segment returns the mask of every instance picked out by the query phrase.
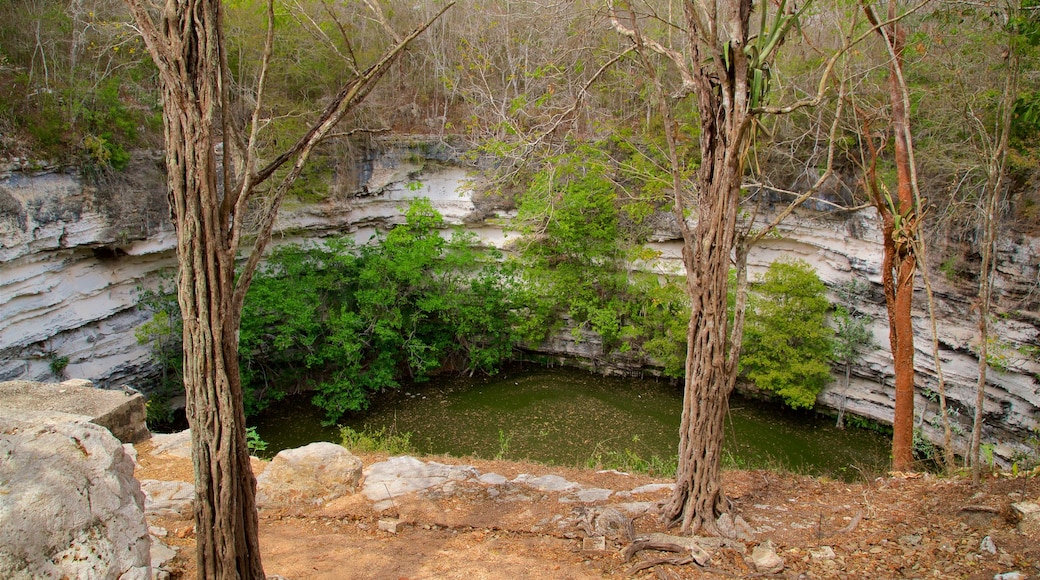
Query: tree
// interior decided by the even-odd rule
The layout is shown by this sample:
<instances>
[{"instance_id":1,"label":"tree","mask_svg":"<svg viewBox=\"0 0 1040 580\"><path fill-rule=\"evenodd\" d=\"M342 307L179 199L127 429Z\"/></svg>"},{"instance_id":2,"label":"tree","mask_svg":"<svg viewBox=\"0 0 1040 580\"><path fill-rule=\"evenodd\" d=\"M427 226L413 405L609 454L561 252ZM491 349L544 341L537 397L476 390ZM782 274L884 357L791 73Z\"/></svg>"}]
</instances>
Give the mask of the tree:
<instances>
[{"instance_id":1,"label":"tree","mask_svg":"<svg viewBox=\"0 0 1040 580\"><path fill-rule=\"evenodd\" d=\"M909 101L903 67L906 33L898 19L896 0L888 2L888 22L882 22L871 5L864 3L863 8L874 29L882 39L888 56L892 135L897 183L897 194L894 199L878 178L877 170L878 152L868 125L864 130L871 158L865 178L871 202L877 210L882 223L883 253L882 274L889 326L890 345L894 363L895 385L895 402L892 450L894 471L910 471L913 460L914 376L914 335L911 312L919 242L920 197L917 193L916 174L909 120Z\"/></svg>"},{"instance_id":2,"label":"tree","mask_svg":"<svg viewBox=\"0 0 1040 580\"><path fill-rule=\"evenodd\" d=\"M980 155L985 163L985 184L982 197L982 223L984 228L979 275L978 308L979 345L975 408L969 453L973 484L978 486L981 476L981 434L984 417L985 389L988 366L989 326L993 289L993 277L996 266L994 258L999 205L1004 193L1007 162L1020 71L1020 61L1023 44L1029 42L1029 33L1036 34L1036 24L1030 16L1022 17L1022 1L1007 3L1005 25L1008 34L1005 58L1006 74L1001 95L995 106L994 120L990 126L979 118L973 109L971 113ZM1023 34L1020 39L1015 34Z\"/></svg>"},{"instance_id":3,"label":"tree","mask_svg":"<svg viewBox=\"0 0 1040 580\"><path fill-rule=\"evenodd\" d=\"M746 245L737 235L743 179L758 117L766 112L770 63L797 17L792 6L782 0L770 20L767 3L759 3L761 20L757 34L751 34L751 0L688 0L683 3L683 24L668 31L681 30L683 49L676 49L646 36L636 13L621 14L613 3L609 3L613 27L633 43L656 90L667 139L672 176L673 212L683 237L683 261L686 271L686 290L690 297L690 316L687 334L684 398L680 430L679 459L676 487L664 511L665 519L682 525L683 532L717 532L716 517L728 508L721 484L721 463L724 420L735 381L742 336L746 278ZM695 97L699 118L700 158L692 197L684 184L686 160L680 160L670 105L663 92L656 65L650 59L652 54L661 55L672 64L680 79L677 98ZM738 287L733 327L727 321L727 287L731 261L736 264ZM686 219L695 212L696 224L691 226Z\"/></svg>"},{"instance_id":4,"label":"tree","mask_svg":"<svg viewBox=\"0 0 1040 580\"><path fill-rule=\"evenodd\" d=\"M844 417L847 392L850 382L852 364L859 358L859 350L875 347L868 325L872 322L872 317L855 312L853 303L862 299L867 285L854 278L840 286L838 291L841 302L836 306L834 317L835 329L834 360L843 367L843 383L842 398L835 425L840 429L844 428Z\"/></svg>"},{"instance_id":5,"label":"tree","mask_svg":"<svg viewBox=\"0 0 1040 580\"><path fill-rule=\"evenodd\" d=\"M818 394L830 380L830 364L834 350L834 330L825 322L830 305L826 297L826 287L811 266L803 261L781 261L772 263L753 289L746 318L744 344L739 366L744 375L758 387L779 394L786 404L794 408L813 408Z\"/></svg>"},{"instance_id":6,"label":"tree","mask_svg":"<svg viewBox=\"0 0 1040 580\"><path fill-rule=\"evenodd\" d=\"M141 0L126 1L158 73L162 98L170 208L177 235L178 297L183 319L184 377L187 400L186 414L191 428L196 489L197 573L202 578L264 578L259 549L254 477L249 463L238 352L238 333L244 297L272 233L279 204L303 169L312 151L348 113L356 108L410 42L429 26L426 22L392 44L370 67L356 70L291 146L264 163L261 158L262 126L267 116L263 100L266 75L274 46L274 0L266 2L266 38L254 95L237 97L227 51L223 4L218 0L189 0L150 7ZM268 181L276 181L267 192L250 252L241 268L236 271L236 261L250 210Z\"/></svg>"}]
</instances>

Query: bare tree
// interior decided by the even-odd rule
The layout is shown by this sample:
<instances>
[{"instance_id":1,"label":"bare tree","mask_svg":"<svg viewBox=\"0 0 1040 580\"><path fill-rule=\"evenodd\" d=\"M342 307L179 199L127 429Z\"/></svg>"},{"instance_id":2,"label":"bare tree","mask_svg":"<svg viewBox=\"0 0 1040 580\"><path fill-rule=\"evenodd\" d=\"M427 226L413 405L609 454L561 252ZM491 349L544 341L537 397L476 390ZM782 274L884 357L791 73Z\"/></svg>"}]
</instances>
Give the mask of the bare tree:
<instances>
[{"instance_id":1,"label":"bare tree","mask_svg":"<svg viewBox=\"0 0 1040 580\"><path fill-rule=\"evenodd\" d=\"M651 54L663 55L680 75L678 95L665 97L657 83L673 172L673 210L683 238L683 259L691 311L687 335L684 401L680 429L679 463L675 490L664 512L665 519L682 525L683 532L717 532L716 516L729 509L721 484L723 426L735 381L742 334L743 293L738 288L738 303L732 329L727 319L727 289L731 262L737 265L738 283L746 284L746 241L737 235L743 177L758 118L763 113L769 80L769 65L797 16L783 1L774 15L764 11L757 35L751 34L751 0L689 0L683 3L683 24L676 26L666 23L672 34L681 35L681 50L643 35L644 21L658 19L653 13L643 20L633 10L623 14L611 3L610 8L614 29L631 40L641 55L646 73L655 78L657 67L648 59ZM700 164L692 197L682 181L684 160L679 160L669 98L684 98L695 97L700 125ZM695 211L696 225L690 225L686 217Z\"/></svg>"},{"instance_id":2,"label":"bare tree","mask_svg":"<svg viewBox=\"0 0 1040 580\"><path fill-rule=\"evenodd\" d=\"M243 124L238 122L226 45L223 4L218 0L170 0L160 5L148 5L142 0L126 0L137 26L158 71L163 100L167 172L170 206L176 230L179 267L178 298L183 318L184 378L187 400L187 416L191 428L196 489L197 571L199 578L264 578L259 549L254 477L249 463L239 368L237 336L244 297L272 232L279 205L313 150L348 113L358 106L410 42L429 25L428 21L394 43L375 63L351 76L293 144L267 163L262 162L259 151L266 74L274 46L274 4L268 0L266 38L251 113ZM275 178L245 264L235 271L250 202L271 178ZM434 19L454 4L449 2Z\"/></svg>"},{"instance_id":3,"label":"bare tree","mask_svg":"<svg viewBox=\"0 0 1040 580\"><path fill-rule=\"evenodd\" d=\"M1020 41L1013 36L1013 24L1018 18L1020 7L1017 2L1008 2L1006 17L1009 35L1006 50L1006 74L993 125L989 127L969 108L981 154L985 162L986 179L982 199L982 221L984 232L981 247L981 262L979 274L978 308L979 348L978 375L974 417L971 437L970 460L973 484L978 486L981 476L981 435L984 418L985 391L988 366L989 321L992 299L992 285L995 262L994 256L999 204L1005 185L1007 158L1020 70Z\"/></svg>"}]
</instances>

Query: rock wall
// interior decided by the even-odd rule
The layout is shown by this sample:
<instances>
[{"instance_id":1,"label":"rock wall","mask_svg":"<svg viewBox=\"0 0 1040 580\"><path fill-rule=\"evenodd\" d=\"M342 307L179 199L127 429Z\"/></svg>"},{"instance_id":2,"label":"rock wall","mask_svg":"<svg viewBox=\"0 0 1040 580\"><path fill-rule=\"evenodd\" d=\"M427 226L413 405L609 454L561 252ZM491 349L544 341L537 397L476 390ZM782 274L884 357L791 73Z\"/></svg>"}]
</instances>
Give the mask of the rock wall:
<instances>
[{"instance_id":1,"label":"rock wall","mask_svg":"<svg viewBox=\"0 0 1040 580\"><path fill-rule=\"evenodd\" d=\"M59 381L67 377L84 377L103 389L137 384L156 373L148 347L138 344L133 331L151 316L135 308L142 288L155 288L161 272L176 269L175 234L169 216L161 158L154 154L137 154L127 172L90 180L67 168L18 162L0 163L0 380ZM474 203L467 170L453 163L454 153L449 147L421 142L410 146L391 146L366 152L334 181L330 195L319 203L305 204L290 199L281 210L273 242L284 243L306 238L351 234L364 243L375 233L403 221L402 210L411 198L428 197L450 224L480 223L486 214ZM500 228L489 228L487 235L505 239Z\"/></svg>"},{"instance_id":2,"label":"rock wall","mask_svg":"<svg viewBox=\"0 0 1040 580\"><path fill-rule=\"evenodd\" d=\"M126 174L90 182L59 168L0 167L0 380L53 380L52 360L69 357L64 373L111 387L136 382L154 372L147 349L137 343L132 330L148 317L136 310L137 287L155 285L158 271L174 266L174 234L168 220L160 160L154 155L141 155ZM510 216L508 204L479 194L479 172L460 163L455 150L442 142L398 139L358 154L356 160L339 162L327 197L316 203L286 202L280 213L274 243L345 234L364 242L375 233L402 221L401 211L410 199L426 196L451 225L465 225L487 244L506 249L517 234L502 228ZM868 293L853 306L873 317L874 345L864 346L847 391L837 380L819 396L821 405L884 422L891 422L893 395L886 317L880 283L880 233L871 209L850 214L803 208L787 219L776 236L765 239L749 256L752 277L780 257L810 261L832 290L853 278L867 283ZM986 406L988 428L985 436L1004 460L1037 451L1033 437L1038 425L1040 364L1021 349L1038 344L1040 323L1040 238L1004 231L998 251L996 346L1005 363L1003 371L991 370ZM958 433L968 432L977 374L975 313L971 310L976 286L933 271L931 277L937 304L939 353ZM935 394L938 390L924 288L919 276L915 307L918 422L929 439L938 441ZM602 372L638 372L643 361L602 353L594 335L577 342L566 332L545 346L546 352L579 361ZM661 273L681 273L679 234L665 214L651 243L661 257L644 266Z\"/></svg>"}]
</instances>

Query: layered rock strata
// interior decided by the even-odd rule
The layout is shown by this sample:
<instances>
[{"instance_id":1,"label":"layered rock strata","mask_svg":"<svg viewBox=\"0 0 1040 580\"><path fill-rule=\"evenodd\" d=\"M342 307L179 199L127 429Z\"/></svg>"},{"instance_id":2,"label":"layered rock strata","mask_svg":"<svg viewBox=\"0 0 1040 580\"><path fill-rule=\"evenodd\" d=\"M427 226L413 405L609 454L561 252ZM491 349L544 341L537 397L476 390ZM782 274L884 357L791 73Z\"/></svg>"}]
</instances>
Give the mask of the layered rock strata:
<instances>
[{"instance_id":1,"label":"layered rock strata","mask_svg":"<svg viewBox=\"0 0 1040 580\"><path fill-rule=\"evenodd\" d=\"M65 374L90 378L98 386L115 387L140 380L155 372L148 347L138 344L133 330L149 317L136 308L140 288L155 287L160 272L175 266L173 230L168 221L160 160L153 155L137 157L126 174L90 182L59 168L0 167L0 380L47 380ZM412 199L426 196L451 225L464 225L488 245L507 249L517 234L503 227L510 216L507 202L479 194L479 171L461 164L454 150L442 141L398 140L364 152L354 161L341 161L329 185L329 194L313 204L291 201L281 209L275 243L348 234L362 242L401 221L403 207ZM881 243L877 222L870 209L852 213L802 209L788 218L777 233L754 248L749 257L752 277L778 258L797 258L811 262L839 300L838 288L853 279L865 283L867 290L848 306L872 317L873 344L863 345L846 389L839 378L819 396L820 406L890 423L894 403L886 315L880 284ZM1037 348L1040 301L1040 238L1005 231L998 246L996 287L998 292L993 348L1000 368L991 370L985 406L987 425L985 437L1000 462L1037 452L1033 438L1038 425L1040 366L1030 348ZM957 440L963 444L972 412L977 371L977 314L972 308L976 289L972 283L942 274L935 267L930 278L935 291L939 352ZM929 439L939 442L937 384L926 296L919 276L915 307L918 424ZM603 351L596 336L566 332L539 347L540 351L607 372L644 372L646 361ZM661 257L640 266L663 273L681 274L681 246L669 216L663 213L651 244Z\"/></svg>"}]
</instances>

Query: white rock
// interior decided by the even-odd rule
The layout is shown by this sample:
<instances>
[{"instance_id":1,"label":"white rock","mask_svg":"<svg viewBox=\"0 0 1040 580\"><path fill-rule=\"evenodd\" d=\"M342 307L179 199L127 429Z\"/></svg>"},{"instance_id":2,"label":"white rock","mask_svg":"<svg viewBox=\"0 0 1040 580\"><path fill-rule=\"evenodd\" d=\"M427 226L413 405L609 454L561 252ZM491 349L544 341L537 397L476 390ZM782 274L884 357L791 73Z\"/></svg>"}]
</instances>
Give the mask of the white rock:
<instances>
[{"instance_id":1,"label":"white rock","mask_svg":"<svg viewBox=\"0 0 1040 580\"><path fill-rule=\"evenodd\" d=\"M133 464L120 443L108 430L84 421L67 421L67 416L53 413L22 412L18 419L0 416L0 547L0 579L63 578L147 579L150 575L150 539L143 509L144 499L138 483L133 477Z\"/></svg>"},{"instance_id":2,"label":"white rock","mask_svg":"<svg viewBox=\"0 0 1040 580\"><path fill-rule=\"evenodd\" d=\"M278 453L257 480L257 504L261 507L267 507L275 504L301 501L318 503L329 501L353 493L358 487L362 474L362 462L342 446L326 442L317 442L295 449L285 450Z\"/></svg>"},{"instance_id":3,"label":"white rock","mask_svg":"<svg viewBox=\"0 0 1040 580\"><path fill-rule=\"evenodd\" d=\"M479 480L483 483L490 485L500 485L508 481L506 477L496 473L486 473L479 476Z\"/></svg>"},{"instance_id":4,"label":"white rock","mask_svg":"<svg viewBox=\"0 0 1040 580\"><path fill-rule=\"evenodd\" d=\"M784 568L784 562L781 557L777 554L771 541L767 540L753 549L751 556L751 562L756 570L762 573L776 573L780 571Z\"/></svg>"},{"instance_id":5,"label":"white rock","mask_svg":"<svg viewBox=\"0 0 1040 580\"><path fill-rule=\"evenodd\" d=\"M562 477L555 475L547 475L536 477L526 474L522 474L514 478L513 482L525 485L544 492L551 492L566 491L579 488L579 484L569 481Z\"/></svg>"},{"instance_id":6,"label":"white rock","mask_svg":"<svg viewBox=\"0 0 1040 580\"><path fill-rule=\"evenodd\" d=\"M449 481L479 480L480 474L474 467L466 465L457 466L431 462L427 463L410 456L399 456L371 465L365 472L365 479L362 492L370 501L381 501L402 495L445 485Z\"/></svg>"},{"instance_id":7,"label":"white rock","mask_svg":"<svg viewBox=\"0 0 1040 580\"><path fill-rule=\"evenodd\" d=\"M651 484L645 485L632 489L630 493L635 494L655 493L661 491L666 490L670 491L674 489L674 483L662 483L658 484Z\"/></svg>"},{"instance_id":8,"label":"white rock","mask_svg":"<svg viewBox=\"0 0 1040 580\"><path fill-rule=\"evenodd\" d=\"M177 433L165 434L153 434L151 439L153 447L152 452L155 455L167 454L183 458L191 458L191 449L192 447L190 430L185 430Z\"/></svg>"},{"instance_id":9,"label":"white rock","mask_svg":"<svg viewBox=\"0 0 1040 580\"><path fill-rule=\"evenodd\" d=\"M823 546L816 548L811 548L809 551L811 557L816 560L831 560L835 559L836 555L832 547L830 546Z\"/></svg>"},{"instance_id":10,"label":"white rock","mask_svg":"<svg viewBox=\"0 0 1040 580\"><path fill-rule=\"evenodd\" d=\"M195 489L193 484L187 482L155 480L141 480L140 484L145 496L145 510L147 515L151 516L172 517L186 519L192 518L195 494Z\"/></svg>"}]
</instances>

